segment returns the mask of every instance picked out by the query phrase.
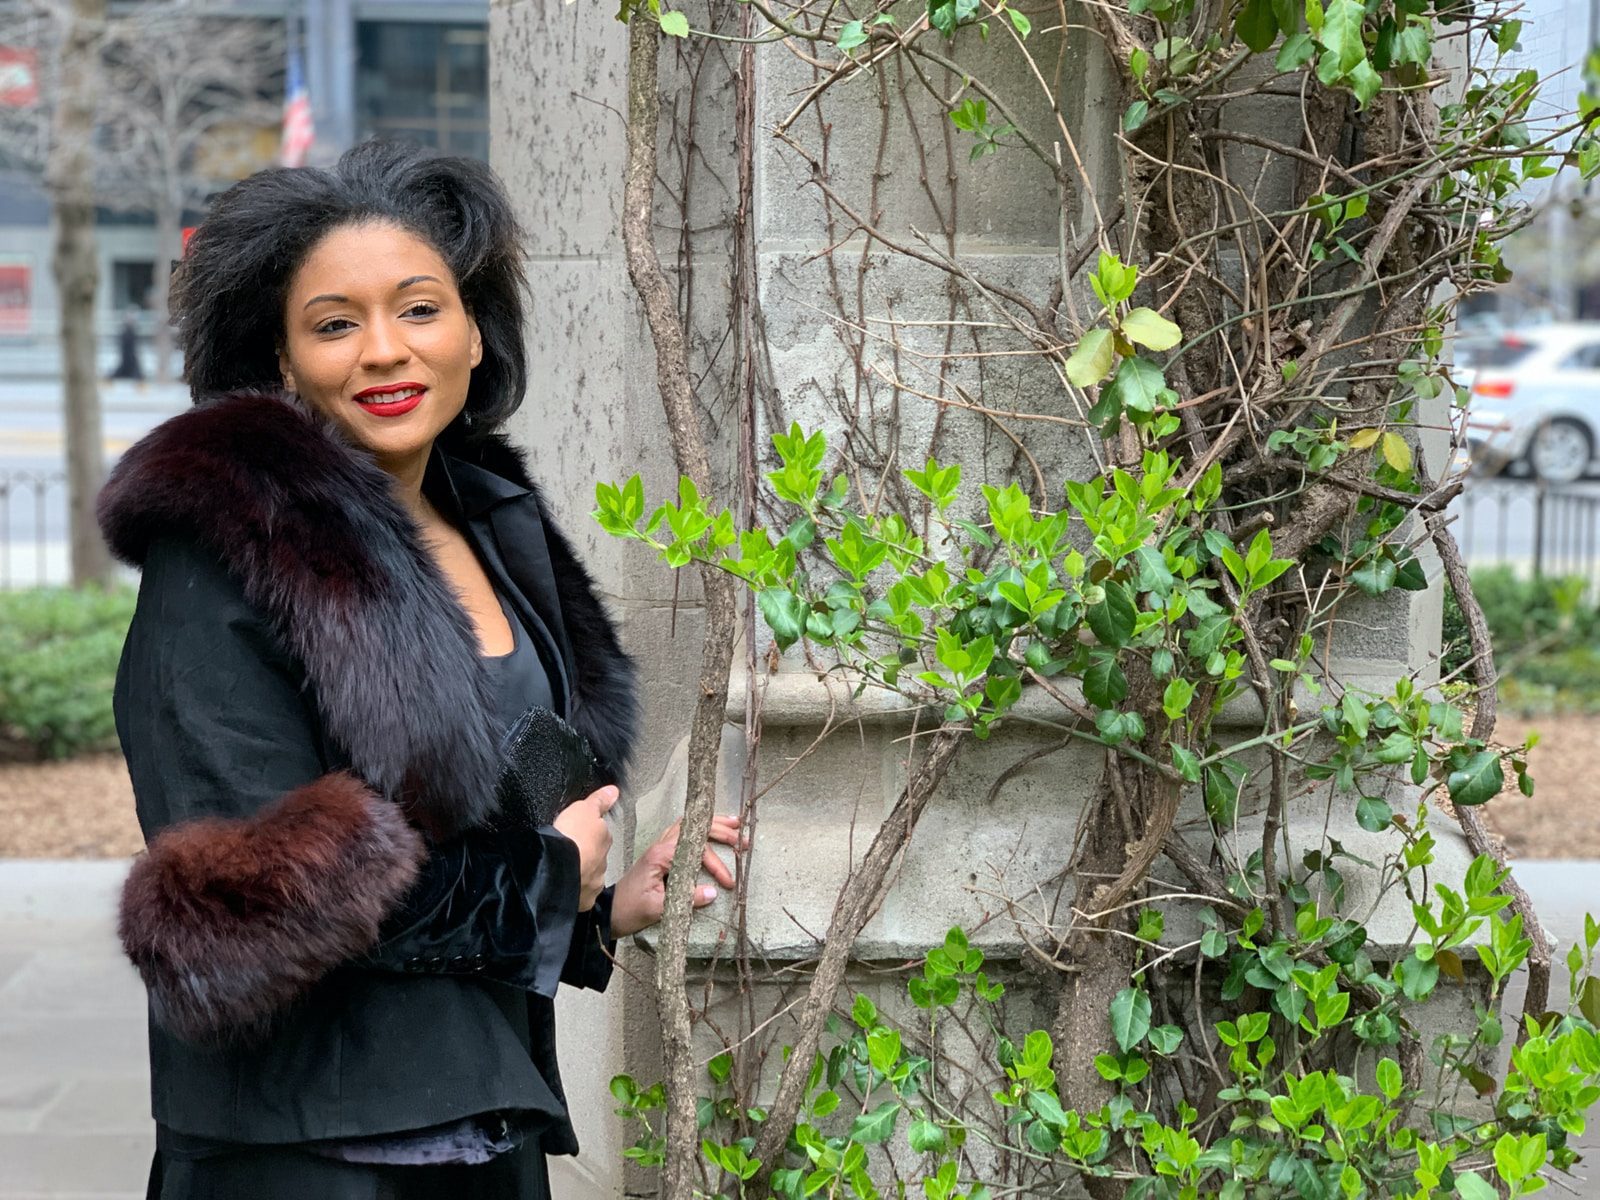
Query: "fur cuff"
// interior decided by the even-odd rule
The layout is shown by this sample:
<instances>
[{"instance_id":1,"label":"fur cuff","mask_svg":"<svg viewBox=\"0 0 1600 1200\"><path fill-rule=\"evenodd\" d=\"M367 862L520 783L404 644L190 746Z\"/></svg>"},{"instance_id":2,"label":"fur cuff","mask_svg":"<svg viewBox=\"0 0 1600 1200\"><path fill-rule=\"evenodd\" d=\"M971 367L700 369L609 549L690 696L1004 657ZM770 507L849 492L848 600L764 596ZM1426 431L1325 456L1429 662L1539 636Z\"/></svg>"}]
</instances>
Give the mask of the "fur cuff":
<instances>
[{"instance_id":1,"label":"fur cuff","mask_svg":"<svg viewBox=\"0 0 1600 1200\"><path fill-rule=\"evenodd\" d=\"M123 890L119 929L123 947L149 989L155 1021L186 1040L209 1041L258 1030L336 965L367 951L377 942L381 920L413 884L426 851L422 838L395 806L348 773L329 774L285 795L247 819L198 819L170 827L157 836L134 865Z\"/></svg>"}]
</instances>

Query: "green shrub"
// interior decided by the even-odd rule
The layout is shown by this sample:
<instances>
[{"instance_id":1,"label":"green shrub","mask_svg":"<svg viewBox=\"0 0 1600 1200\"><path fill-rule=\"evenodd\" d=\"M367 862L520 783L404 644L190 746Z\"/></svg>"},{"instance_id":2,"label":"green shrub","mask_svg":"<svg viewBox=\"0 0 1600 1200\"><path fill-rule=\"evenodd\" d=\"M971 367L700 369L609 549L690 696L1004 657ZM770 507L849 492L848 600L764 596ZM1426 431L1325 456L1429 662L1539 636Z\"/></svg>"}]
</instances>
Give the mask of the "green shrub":
<instances>
[{"instance_id":1,"label":"green shrub","mask_svg":"<svg viewBox=\"0 0 1600 1200\"><path fill-rule=\"evenodd\" d=\"M108 591L45 589L0 593L0 753L57 758L116 747L111 701L118 659L135 604L135 592L128 587Z\"/></svg>"},{"instance_id":2,"label":"green shrub","mask_svg":"<svg viewBox=\"0 0 1600 1200\"><path fill-rule=\"evenodd\" d=\"M1587 598L1585 581L1571 578L1524 578L1503 567L1473 571L1472 583L1490 630L1505 699L1517 706L1549 704L1559 707L1593 707L1600 703L1600 610ZM1449 674L1461 669L1471 655L1467 627L1453 592L1446 590L1443 627L1444 669Z\"/></svg>"}]
</instances>

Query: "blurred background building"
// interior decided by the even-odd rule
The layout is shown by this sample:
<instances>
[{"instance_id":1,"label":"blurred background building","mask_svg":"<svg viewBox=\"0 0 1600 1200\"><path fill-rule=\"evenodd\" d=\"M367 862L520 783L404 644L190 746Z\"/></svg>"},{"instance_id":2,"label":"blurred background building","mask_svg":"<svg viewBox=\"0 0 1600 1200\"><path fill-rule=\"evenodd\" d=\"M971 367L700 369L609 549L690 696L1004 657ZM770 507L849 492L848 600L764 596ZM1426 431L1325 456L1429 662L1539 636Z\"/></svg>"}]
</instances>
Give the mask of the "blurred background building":
<instances>
[{"instance_id":1,"label":"blurred background building","mask_svg":"<svg viewBox=\"0 0 1600 1200\"><path fill-rule=\"evenodd\" d=\"M1541 208L1535 221L1506 245L1506 258L1516 275L1509 284L1477 299L1465 315L1464 332L1550 321L1600 320L1600 192L1569 170L1560 177L1531 181L1524 189L1529 200ZM1582 87L1585 58L1600 44L1600 0L1528 0L1517 15L1524 22L1518 46L1505 57L1507 68L1534 70L1541 80L1539 106L1528 116L1542 126L1572 118Z\"/></svg>"},{"instance_id":2,"label":"blurred background building","mask_svg":"<svg viewBox=\"0 0 1600 1200\"><path fill-rule=\"evenodd\" d=\"M227 0L175 5L168 0L112 0L111 15L130 15L159 6L205 20L213 30L225 23L249 24L267 62L252 63L259 107L209 128L186 170L182 225L197 224L205 195L278 159L285 148L282 117L293 59L298 57L314 138L303 160L314 164L330 161L357 140L376 135L396 136L480 158L488 159L487 0ZM16 138L0 137L0 379L53 378L59 374L58 303L50 268L50 204L43 185L42 162L18 151ZM97 328L106 373L117 365L124 328L131 315L145 377L156 372L157 271L169 271L153 208L123 200L115 177L106 182L96 230L101 262ZM47 56L29 39L27 22L5 18L21 8L0 1L0 132L24 128L26 114L39 111L48 99Z\"/></svg>"}]
</instances>

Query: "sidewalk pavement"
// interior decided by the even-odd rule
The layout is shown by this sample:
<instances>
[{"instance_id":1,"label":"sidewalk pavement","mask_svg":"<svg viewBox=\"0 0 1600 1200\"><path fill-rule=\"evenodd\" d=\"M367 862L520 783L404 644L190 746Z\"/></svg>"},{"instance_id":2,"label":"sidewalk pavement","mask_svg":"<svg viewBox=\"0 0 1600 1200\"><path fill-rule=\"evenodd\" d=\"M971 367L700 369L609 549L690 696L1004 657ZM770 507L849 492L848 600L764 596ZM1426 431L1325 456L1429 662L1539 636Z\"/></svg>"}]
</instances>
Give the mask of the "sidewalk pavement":
<instances>
[{"instance_id":1,"label":"sidewalk pavement","mask_svg":"<svg viewBox=\"0 0 1600 1200\"><path fill-rule=\"evenodd\" d=\"M134 972L122 956L112 931L116 898L128 862L0 860L0 1200L137 1200L142 1197L154 1138L149 1117L144 992ZM1600 907L1593 884L1600 862L1529 862L1518 865L1517 874L1562 950L1582 935L1584 911ZM1578 1167L1577 1195L1600 1195L1583 1189L1600 1153L1600 1119L1581 1140L1590 1160ZM1552 998L1560 1003L1567 995L1564 969L1552 982ZM1511 996L1512 1011L1520 1011L1519 997Z\"/></svg>"},{"instance_id":2,"label":"sidewalk pavement","mask_svg":"<svg viewBox=\"0 0 1600 1200\"><path fill-rule=\"evenodd\" d=\"M134 1200L142 1196L154 1139L149 1115L144 989L117 946L112 925L117 893L128 866L125 861L37 862L0 859L0 1198L7 1200Z\"/></svg>"}]
</instances>

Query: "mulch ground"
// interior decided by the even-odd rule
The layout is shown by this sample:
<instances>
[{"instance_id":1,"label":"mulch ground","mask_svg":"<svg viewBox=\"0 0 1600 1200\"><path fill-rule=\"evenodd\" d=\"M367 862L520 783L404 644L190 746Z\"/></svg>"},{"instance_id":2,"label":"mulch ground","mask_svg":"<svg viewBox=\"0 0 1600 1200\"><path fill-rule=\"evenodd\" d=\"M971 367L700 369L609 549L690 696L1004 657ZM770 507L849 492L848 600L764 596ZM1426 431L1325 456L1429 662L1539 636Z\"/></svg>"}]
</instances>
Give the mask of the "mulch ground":
<instances>
[{"instance_id":1,"label":"mulch ground","mask_svg":"<svg viewBox=\"0 0 1600 1200\"><path fill-rule=\"evenodd\" d=\"M1530 772L1535 782L1535 796L1523 797L1510 779L1504 793L1484 807L1485 823L1504 839L1511 857L1538 859L1600 859L1600 718L1592 714L1570 714L1525 718L1503 713L1497 723L1495 741L1508 745L1519 745L1529 733L1538 732L1541 741L1530 754Z\"/></svg>"},{"instance_id":2,"label":"mulch ground","mask_svg":"<svg viewBox=\"0 0 1600 1200\"><path fill-rule=\"evenodd\" d=\"M90 756L65 762L0 765L0 857L43 858L100 858L132 856L144 844L135 817L131 785L120 754Z\"/></svg>"},{"instance_id":3,"label":"mulch ground","mask_svg":"<svg viewBox=\"0 0 1600 1200\"><path fill-rule=\"evenodd\" d=\"M135 817L130 783L120 756L110 753L60 763L0 765L0 857L49 858L96 858L133 856L143 845ZM1600 716L1579 714L1524 718L1506 714L1498 722L1497 741L1517 745L1533 730L1543 738L1531 754L1531 770L1536 782L1535 797L1525 798L1510 783L1505 793L1485 808L1486 823L1505 841L1513 858L1600 858Z\"/></svg>"}]
</instances>

